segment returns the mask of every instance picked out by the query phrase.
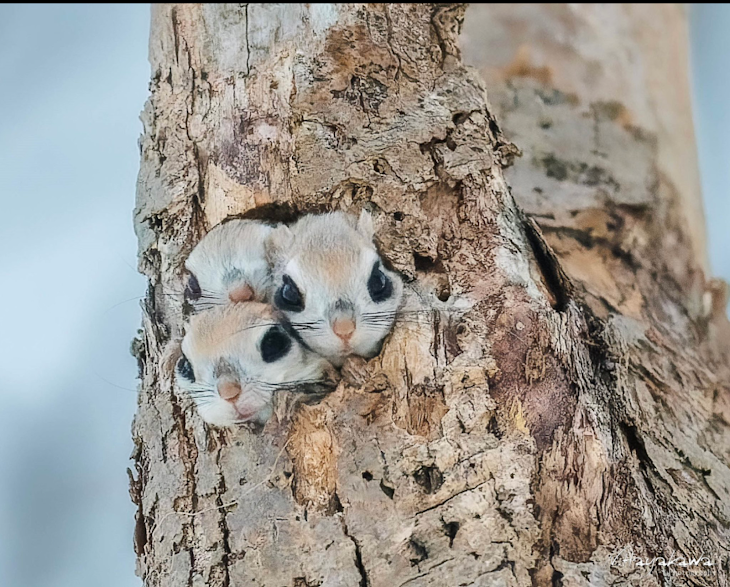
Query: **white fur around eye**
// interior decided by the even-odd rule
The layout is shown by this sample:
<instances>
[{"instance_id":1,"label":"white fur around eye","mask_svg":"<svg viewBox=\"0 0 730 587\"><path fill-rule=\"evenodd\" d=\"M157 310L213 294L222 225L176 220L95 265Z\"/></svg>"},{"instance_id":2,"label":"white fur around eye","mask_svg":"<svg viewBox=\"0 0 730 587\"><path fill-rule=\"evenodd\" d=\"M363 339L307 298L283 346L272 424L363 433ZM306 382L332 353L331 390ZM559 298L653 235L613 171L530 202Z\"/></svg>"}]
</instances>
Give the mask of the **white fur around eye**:
<instances>
[{"instance_id":1,"label":"white fur around eye","mask_svg":"<svg viewBox=\"0 0 730 587\"><path fill-rule=\"evenodd\" d=\"M330 367L326 360L306 350L292 338L289 351L269 364L261 356L261 340L277 323L270 306L254 302L215 307L192 317L182 343L182 351L192 366L196 381L191 382L180 376L176 377L179 387L189 393L204 421L214 426L231 426L246 421L265 422L271 415L273 393L278 389L321 381L327 377ZM241 393L229 401L221 398L218 392L218 383L223 380L240 384Z\"/></svg>"},{"instance_id":2,"label":"white fur around eye","mask_svg":"<svg viewBox=\"0 0 730 587\"><path fill-rule=\"evenodd\" d=\"M287 254L281 256L273 270L274 290L282 286L284 275L288 275L296 284L304 298L304 309L298 312L281 309L308 347L337 365L341 365L345 357L352 354L370 358L377 352L384 337L390 332L401 301L403 288L402 282L397 275L383 268L383 272L392 282L392 296L385 300L376 303L369 294L367 284L375 263L379 258L372 242L373 231L371 215L364 213L358 220L341 213L332 213L318 216L305 216L291 227L291 244ZM355 322L355 330L347 345L333 332L332 322L339 317L340 308L351 308L351 317Z\"/></svg>"},{"instance_id":3,"label":"white fur around eye","mask_svg":"<svg viewBox=\"0 0 730 587\"><path fill-rule=\"evenodd\" d=\"M185 264L186 270L196 278L202 292L200 300L190 300L191 305L197 310L207 309L211 306L229 303L229 292L244 285L248 285L253 292L255 301L265 301L271 288L269 264L266 257L265 241L274 228L260 222L249 220L232 220L216 226L207 233L191 252Z\"/></svg>"}]
</instances>

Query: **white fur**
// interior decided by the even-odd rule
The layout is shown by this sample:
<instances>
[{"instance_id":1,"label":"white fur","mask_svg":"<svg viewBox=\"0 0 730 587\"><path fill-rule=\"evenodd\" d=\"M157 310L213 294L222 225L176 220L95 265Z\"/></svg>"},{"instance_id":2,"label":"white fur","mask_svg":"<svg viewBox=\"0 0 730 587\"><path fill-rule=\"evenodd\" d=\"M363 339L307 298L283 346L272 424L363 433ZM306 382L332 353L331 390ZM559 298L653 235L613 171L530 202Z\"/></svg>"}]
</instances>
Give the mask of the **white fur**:
<instances>
[{"instance_id":1,"label":"white fur","mask_svg":"<svg viewBox=\"0 0 730 587\"><path fill-rule=\"evenodd\" d=\"M270 271L265 255L264 242L274 228L270 226L254 220L231 220L216 226L207 233L191 252L185 264L186 269L195 276L203 293L201 300L191 300L193 307L197 310L213 305L229 303L229 292L243 285L249 285L253 291L255 301L265 301L270 288Z\"/></svg>"},{"instance_id":2,"label":"white fur","mask_svg":"<svg viewBox=\"0 0 730 587\"><path fill-rule=\"evenodd\" d=\"M192 318L182 343L182 351L193 367L195 382L190 382L178 374L177 379L179 386L190 393L203 420L212 425L224 427L247 421L264 423L272 414L272 398L277 386L302 382L323 381L330 367L327 361L306 350L294 340L288 354L274 363L264 363L259 350L261 339L275 322L270 307L260 303L250 302L214 308ZM219 397L217 386L222 377L240 384L242 392L233 402Z\"/></svg>"},{"instance_id":3,"label":"white fur","mask_svg":"<svg viewBox=\"0 0 730 587\"><path fill-rule=\"evenodd\" d=\"M403 286L401 278L381 265L382 272L392 281L393 293L390 299L377 303L372 300L368 292L367 285L374 263L380 259L373 243L373 228L371 216L364 210L358 220L341 212L306 216L290 227L278 227L271 235L267 244L267 252L273 264L273 283L271 299L282 284L284 275L288 275L296 284L304 299L305 306L302 312L282 311L308 347L338 366L351 354L370 358L376 353L382 340L390 331L402 298ZM332 324L337 317L347 317L355 320L355 330L348 345L333 332ZM336 304L341 300L352 307L351 313L338 311ZM383 314L377 319L367 316L374 313Z\"/></svg>"}]
</instances>

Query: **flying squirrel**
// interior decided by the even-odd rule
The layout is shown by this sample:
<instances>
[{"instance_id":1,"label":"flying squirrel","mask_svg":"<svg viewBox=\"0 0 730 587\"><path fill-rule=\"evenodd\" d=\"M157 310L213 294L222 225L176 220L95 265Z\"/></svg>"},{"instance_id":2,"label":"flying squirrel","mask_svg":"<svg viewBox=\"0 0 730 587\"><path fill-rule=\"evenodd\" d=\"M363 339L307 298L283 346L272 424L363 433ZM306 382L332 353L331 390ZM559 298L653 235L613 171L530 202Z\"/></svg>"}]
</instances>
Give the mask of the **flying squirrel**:
<instances>
[{"instance_id":1,"label":"flying squirrel","mask_svg":"<svg viewBox=\"0 0 730 587\"><path fill-rule=\"evenodd\" d=\"M234 219L217 225L206 234L190 253L185 263L188 276L184 296L195 312L218 305L252 301L266 302L271 286L270 270L265 255L265 241L273 229L271 225L253 220Z\"/></svg>"},{"instance_id":2,"label":"flying squirrel","mask_svg":"<svg viewBox=\"0 0 730 587\"><path fill-rule=\"evenodd\" d=\"M264 423L271 416L273 395L278 389L322 390L332 383L332 365L340 367L350 354L369 359L378 353L397 316L403 293L402 279L384 266L373 242L374 230L370 214L364 210L357 219L342 212L304 216L292 225L273 226L253 220L231 220L214 227L191 252L185 264L188 275L184 296L194 311L187 326L176 371L179 386L190 393L204 421L220 427L246 422Z\"/></svg>"},{"instance_id":3,"label":"flying squirrel","mask_svg":"<svg viewBox=\"0 0 730 587\"><path fill-rule=\"evenodd\" d=\"M306 349L279 324L270 305L256 302L249 302L216 307L192 316L182 342L182 353L176 365L176 373L179 386L190 394L203 420L210 424L223 427L248 422L264 423L271 417L273 395L280 390L295 390L319 393L332 387L332 367L325 359Z\"/></svg>"},{"instance_id":4,"label":"flying squirrel","mask_svg":"<svg viewBox=\"0 0 730 587\"><path fill-rule=\"evenodd\" d=\"M384 338L389 333L397 315L403 294L403 283L399 276L385 267L373 242L374 230L371 215L364 209L358 218L339 212L304 216L291 226L279 225L267 236L266 253L272 270L272 303L281 312L287 323L305 345L337 366L341 366L348 355L371 358L379 352Z\"/></svg>"}]
</instances>

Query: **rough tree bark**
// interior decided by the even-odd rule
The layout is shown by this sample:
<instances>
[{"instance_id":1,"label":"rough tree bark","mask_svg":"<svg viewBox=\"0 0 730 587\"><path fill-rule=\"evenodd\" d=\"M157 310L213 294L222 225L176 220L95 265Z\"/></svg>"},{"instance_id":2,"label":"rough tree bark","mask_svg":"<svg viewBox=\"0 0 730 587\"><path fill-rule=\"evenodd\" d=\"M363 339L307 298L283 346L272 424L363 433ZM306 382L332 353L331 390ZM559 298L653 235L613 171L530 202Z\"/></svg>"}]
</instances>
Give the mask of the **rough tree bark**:
<instances>
[{"instance_id":1,"label":"rough tree bark","mask_svg":"<svg viewBox=\"0 0 730 587\"><path fill-rule=\"evenodd\" d=\"M651 68L673 38L666 30L685 30L684 16L678 9L474 7L466 11L469 59L481 67L507 132L503 135L478 73L462 64L458 41L465 5L157 5L153 10L150 48L153 76L146 108L136 215L141 270L151 279L142 334L134 345L142 370L131 493L139 508L135 541L139 572L147 586L260 586L655 585L727 585L730 532L730 383L723 288L705 279L701 223L685 211L696 205L695 160L687 103L675 101L679 120L668 124L657 87L687 95L686 42L672 48L680 63L632 77L632 68ZM365 205L373 212L382 251L406 278L424 290L432 311L401 321L359 385L350 378L318 406L304 406L291 418L273 419L261 433L206 431L189 400L174 387L172 368L182 332L180 278L184 258L201 234L229 215L289 219L304 212L331 209L357 210ZM705 556L715 564L705 567L612 565L611 555L628 544L636 556ZM682 124L689 124L689 143L671 142ZM505 134L525 152L504 179L517 151ZM630 79L634 85L616 90L612 81Z\"/></svg>"}]
</instances>

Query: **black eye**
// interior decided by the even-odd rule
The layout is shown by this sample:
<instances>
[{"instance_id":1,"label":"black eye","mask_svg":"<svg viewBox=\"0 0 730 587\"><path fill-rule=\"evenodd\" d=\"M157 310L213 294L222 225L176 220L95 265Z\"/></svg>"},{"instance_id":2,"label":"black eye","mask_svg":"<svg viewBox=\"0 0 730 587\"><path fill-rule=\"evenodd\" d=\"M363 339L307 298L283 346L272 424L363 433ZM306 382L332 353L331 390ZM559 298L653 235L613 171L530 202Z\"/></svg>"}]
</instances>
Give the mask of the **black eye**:
<instances>
[{"instance_id":1,"label":"black eye","mask_svg":"<svg viewBox=\"0 0 730 587\"><path fill-rule=\"evenodd\" d=\"M288 353L291 348L292 344L291 338L284 332L282 328L278 326L274 326L267 331L261 340L260 349L262 359L267 363L272 363L282 358Z\"/></svg>"},{"instance_id":2,"label":"black eye","mask_svg":"<svg viewBox=\"0 0 730 587\"><path fill-rule=\"evenodd\" d=\"M391 280L383 273L380 267L380 263L376 262L373 267L372 271L367 284L368 290L372 300L377 303L384 301L391 297L393 289Z\"/></svg>"},{"instance_id":3,"label":"black eye","mask_svg":"<svg viewBox=\"0 0 730 587\"><path fill-rule=\"evenodd\" d=\"M195 378L193 369L191 364L185 355L183 354L180 358L177 363L177 371L180 376L192 383L195 382Z\"/></svg>"},{"instance_id":4,"label":"black eye","mask_svg":"<svg viewBox=\"0 0 730 587\"><path fill-rule=\"evenodd\" d=\"M297 286L294 282L288 275L283 275L283 283L276 293L274 301L276 306L281 309L286 311L299 312L304 309L304 301L300 292Z\"/></svg>"},{"instance_id":5,"label":"black eye","mask_svg":"<svg viewBox=\"0 0 730 587\"><path fill-rule=\"evenodd\" d=\"M184 297L187 299L196 300L200 298L202 292L200 286L196 277L192 274L190 274L184 293Z\"/></svg>"}]
</instances>

